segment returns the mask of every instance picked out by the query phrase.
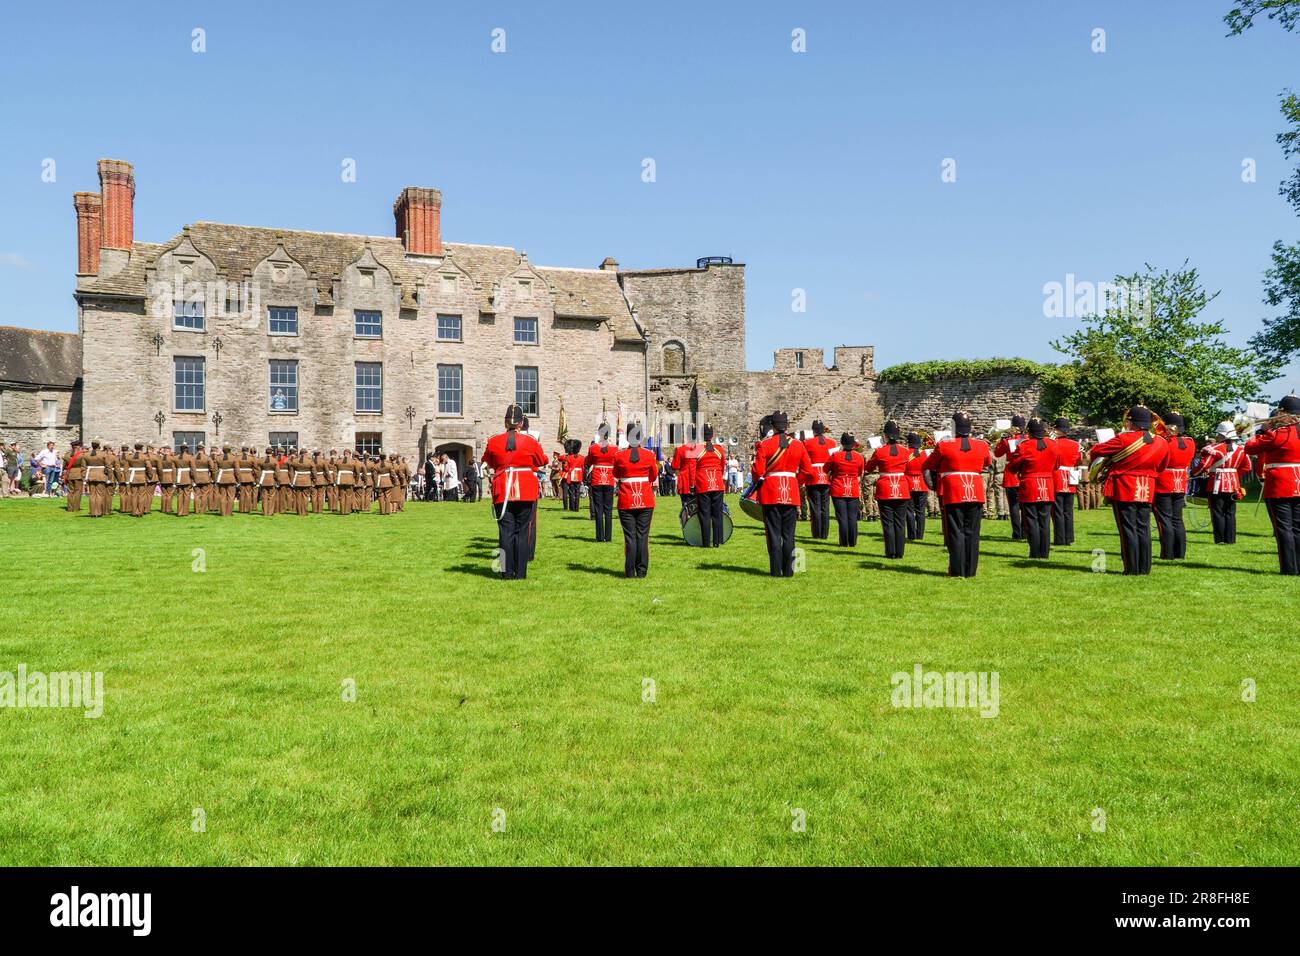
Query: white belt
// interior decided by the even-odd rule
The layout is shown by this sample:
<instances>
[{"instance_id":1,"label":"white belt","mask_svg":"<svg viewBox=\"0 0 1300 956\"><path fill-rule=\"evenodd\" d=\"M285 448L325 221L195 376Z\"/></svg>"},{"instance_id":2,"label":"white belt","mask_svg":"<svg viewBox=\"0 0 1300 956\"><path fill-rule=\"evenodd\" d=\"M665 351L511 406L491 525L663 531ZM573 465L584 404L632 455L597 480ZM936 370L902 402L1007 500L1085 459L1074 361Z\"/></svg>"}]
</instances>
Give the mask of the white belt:
<instances>
[{"instance_id":1,"label":"white belt","mask_svg":"<svg viewBox=\"0 0 1300 956\"><path fill-rule=\"evenodd\" d=\"M1237 473L1238 469L1236 468L1217 468L1213 470L1217 474L1226 474Z\"/></svg>"},{"instance_id":2,"label":"white belt","mask_svg":"<svg viewBox=\"0 0 1300 956\"><path fill-rule=\"evenodd\" d=\"M982 472L968 471L946 471L944 472L940 472L940 477L957 476L981 476Z\"/></svg>"},{"instance_id":3,"label":"white belt","mask_svg":"<svg viewBox=\"0 0 1300 956\"><path fill-rule=\"evenodd\" d=\"M145 469L140 467L133 467L128 469L129 473L128 477L128 481L132 481L134 479L134 475L139 472L145 471Z\"/></svg>"},{"instance_id":4,"label":"white belt","mask_svg":"<svg viewBox=\"0 0 1300 956\"><path fill-rule=\"evenodd\" d=\"M1265 470L1269 470L1277 468L1300 468L1300 462L1277 462L1273 463L1267 463L1263 466Z\"/></svg>"},{"instance_id":5,"label":"white belt","mask_svg":"<svg viewBox=\"0 0 1300 956\"><path fill-rule=\"evenodd\" d=\"M648 483L650 479L646 476L632 476L634 477L619 478L618 480L623 483Z\"/></svg>"},{"instance_id":6,"label":"white belt","mask_svg":"<svg viewBox=\"0 0 1300 956\"><path fill-rule=\"evenodd\" d=\"M273 470L269 471L265 470L260 472L259 479L259 483L267 477L268 475L273 476L275 474Z\"/></svg>"},{"instance_id":7,"label":"white belt","mask_svg":"<svg viewBox=\"0 0 1300 956\"><path fill-rule=\"evenodd\" d=\"M1181 474L1186 474L1186 468L1165 468L1164 471L1168 473Z\"/></svg>"},{"instance_id":8,"label":"white belt","mask_svg":"<svg viewBox=\"0 0 1300 956\"><path fill-rule=\"evenodd\" d=\"M200 474L206 476L210 475L210 469L195 469L195 474L198 475Z\"/></svg>"},{"instance_id":9,"label":"white belt","mask_svg":"<svg viewBox=\"0 0 1300 956\"><path fill-rule=\"evenodd\" d=\"M506 473L533 472L535 469L524 467L508 467L501 470Z\"/></svg>"},{"instance_id":10,"label":"white belt","mask_svg":"<svg viewBox=\"0 0 1300 956\"><path fill-rule=\"evenodd\" d=\"M794 478L798 476L795 472L771 472L765 477L778 478Z\"/></svg>"},{"instance_id":11,"label":"white belt","mask_svg":"<svg viewBox=\"0 0 1300 956\"><path fill-rule=\"evenodd\" d=\"M177 472L177 477L184 475L188 476L190 469L187 467L183 468L179 468Z\"/></svg>"},{"instance_id":12,"label":"white belt","mask_svg":"<svg viewBox=\"0 0 1300 956\"><path fill-rule=\"evenodd\" d=\"M611 469L614 467L613 464L596 464L592 466L593 470L598 469Z\"/></svg>"},{"instance_id":13,"label":"white belt","mask_svg":"<svg viewBox=\"0 0 1300 956\"><path fill-rule=\"evenodd\" d=\"M217 480L220 481L222 477L226 474L231 472L231 469L219 469L218 472Z\"/></svg>"},{"instance_id":14,"label":"white belt","mask_svg":"<svg viewBox=\"0 0 1300 956\"><path fill-rule=\"evenodd\" d=\"M810 467L816 468L820 468L824 469L825 463L812 462Z\"/></svg>"},{"instance_id":15,"label":"white belt","mask_svg":"<svg viewBox=\"0 0 1300 956\"><path fill-rule=\"evenodd\" d=\"M1075 466L1058 465L1056 470L1061 470L1070 471Z\"/></svg>"}]
</instances>

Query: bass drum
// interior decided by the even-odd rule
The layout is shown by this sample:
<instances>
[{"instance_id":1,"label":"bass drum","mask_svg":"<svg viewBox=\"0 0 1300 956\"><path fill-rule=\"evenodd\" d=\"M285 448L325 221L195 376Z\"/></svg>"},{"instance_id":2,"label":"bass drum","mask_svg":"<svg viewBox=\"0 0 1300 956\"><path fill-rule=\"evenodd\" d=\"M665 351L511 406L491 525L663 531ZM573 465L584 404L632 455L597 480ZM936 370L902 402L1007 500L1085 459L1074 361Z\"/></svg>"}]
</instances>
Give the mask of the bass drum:
<instances>
[{"instance_id":1,"label":"bass drum","mask_svg":"<svg viewBox=\"0 0 1300 956\"><path fill-rule=\"evenodd\" d=\"M746 489L740 500L741 510L747 515L757 521L762 522L763 518L762 508L757 499L757 488L751 489Z\"/></svg>"},{"instance_id":2,"label":"bass drum","mask_svg":"<svg viewBox=\"0 0 1300 956\"><path fill-rule=\"evenodd\" d=\"M682 531L683 538L688 545L694 547L702 547L702 534L699 516L693 502L690 506L684 508L681 515ZM725 544L733 534L734 526L727 506L724 502L722 520L722 543Z\"/></svg>"}]
</instances>

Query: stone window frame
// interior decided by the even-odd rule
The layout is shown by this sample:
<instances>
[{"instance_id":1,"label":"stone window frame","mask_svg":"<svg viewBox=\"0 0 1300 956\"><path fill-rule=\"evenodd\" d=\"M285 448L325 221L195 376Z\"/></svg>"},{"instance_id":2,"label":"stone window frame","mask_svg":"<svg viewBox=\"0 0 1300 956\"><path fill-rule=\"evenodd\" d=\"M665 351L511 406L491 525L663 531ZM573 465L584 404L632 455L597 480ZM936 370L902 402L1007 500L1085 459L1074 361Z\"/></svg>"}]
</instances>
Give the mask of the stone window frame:
<instances>
[{"instance_id":1,"label":"stone window frame","mask_svg":"<svg viewBox=\"0 0 1300 956\"><path fill-rule=\"evenodd\" d=\"M47 399L41 398L41 428L54 428L58 427L59 414L59 404L58 399Z\"/></svg>"},{"instance_id":2,"label":"stone window frame","mask_svg":"<svg viewBox=\"0 0 1300 956\"><path fill-rule=\"evenodd\" d=\"M181 445L186 444L189 452L194 452L200 444L206 446L206 431L199 431L173 430L171 449L178 452ZM197 441L191 440L197 435Z\"/></svg>"},{"instance_id":3,"label":"stone window frame","mask_svg":"<svg viewBox=\"0 0 1300 956\"><path fill-rule=\"evenodd\" d=\"M438 363L435 370L436 413L439 418L464 418L464 365L452 363ZM456 411L443 411L443 396L444 388L442 375L445 370L449 371L455 370L457 374L455 393Z\"/></svg>"},{"instance_id":4,"label":"stone window frame","mask_svg":"<svg viewBox=\"0 0 1300 956\"><path fill-rule=\"evenodd\" d=\"M438 312L435 316L435 340L439 342L456 343L464 343L464 328L463 313ZM456 338L444 337L442 333L442 322L444 318L456 320L457 333Z\"/></svg>"},{"instance_id":5,"label":"stone window frame","mask_svg":"<svg viewBox=\"0 0 1300 956\"><path fill-rule=\"evenodd\" d=\"M172 394L172 408L174 414L206 414L206 356L178 355L173 355ZM183 385L189 387L198 386L200 403L198 408L182 408L177 401L179 396L178 389ZM202 375L201 381L195 382L181 382L176 379L180 370L179 364L182 361L196 362Z\"/></svg>"},{"instance_id":6,"label":"stone window frame","mask_svg":"<svg viewBox=\"0 0 1300 956\"><path fill-rule=\"evenodd\" d=\"M514 366L515 376L515 402L521 406L525 415L536 417L540 416L540 370L538 366ZM534 389L532 393L533 399L531 403L520 400L520 371L525 372L530 370L533 374Z\"/></svg>"},{"instance_id":7,"label":"stone window frame","mask_svg":"<svg viewBox=\"0 0 1300 956\"><path fill-rule=\"evenodd\" d=\"M172 322L172 329L176 331L205 333L206 329L206 304L202 298L187 300L183 298L173 299ZM197 320L197 324L189 324L181 320Z\"/></svg>"},{"instance_id":8,"label":"stone window frame","mask_svg":"<svg viewBox=\"0 0 1300 956\"><path fill-rule=\"evenodd\" d=\"M383 412L384 372L382 362L369 362L355 361L354 366L354 413L360 415L371 415L382 416ZM378 409L362 409L360 406L361 388L378 389ZM377 367L379 374L379 386L360 384L359 378L363 367Z\"/></svg>"},{"instance_id":9,"label":"stone window frame","mask_svg":"<svg viewBox=\"0 0 1300 956\"><path fill-rule=\"evenodd\" d=\"M267 380L268 384L267 399L267 406L268 414L275 416L293 416L298 414L300 409L301 373L300 359L294 358L273 357L267 359ZM273 395L276 387L283 388L292 388L293 392L292 408L278 409L273 408ZM293 366L293 384L275 381L274 368L276 362Z\"/></svg>"},{"instance_id":10,"label":"stone window frame","mask_svg":"<svg viewBox=\"0 0 1300 956\"><path fill-rule=\"evenodd\" d=\"M660 348L661 372L666 375L683 375L688 374L688 355L685 343L678 339L667 339ZM680 369L676 371L669 371L665 357L669 350L680 353L681 361Z\"/></svg>"},{"instance_id":11,"label":"stone window frame","mask_svg":"<svg viewBox=\"0 0 1300 956\"><path fill-rule=\"evenodd\" d=\"M540 345L540 319L536 316L515 316L513 319L513 344L522 346L535 347ZM532 335L532 341L522 340L519 337L520 333L519 322L533 322Z\"/></svg>"},{"instance_id":12,"label":"stone window frame","mask_svg":"<svg viewBox=\"0 0 1300 956\"><path fill-rule=\"evenodd\" d=\"M354 453L372 455L378 454L383 445L382 439L383 431L374 432L354 432Z\"/></svg>"},{"instance_id":13,"label":"stone window frame","mask_svg":"<svg viewBox=\"0 0 1300 956\"><path fill-rule=\"evenodd\" d=\"M300 335L300 325L298 307L291 305L267 305L267 317L268 321L267 332L268 336L287 337L296 337ZM273 312L278 311L292 312L293 331L276 331L272 326L276 320L273 316Z\"/></svg>"},{"instance_id":14,"label":"stone window frame","mask_svg":"<svg viewBox=\"0 0 1300 956\"><path fill-rule=\"evenodd\" d=\"M300 448L298 431L268 431L268 444L272 449L282 447L287 450L292 447ZM292 436L292 441L286 441L287 436Z\"/></svg>"},{"instance_id":15,"label":"stone window frame","mask_svg":"<svg viewBox=\"0 0 1300 956\"><path fill-rule=\"evenodd\" d=\"M378 309L353 309L354 338L370 340L383 340L383 311ZM359 332L362 323L361 316L369 316L378 316L377 321L364 323L368 326L372 325L377 327L379 331L374 334Z\"/></svg>"}]
</instances>

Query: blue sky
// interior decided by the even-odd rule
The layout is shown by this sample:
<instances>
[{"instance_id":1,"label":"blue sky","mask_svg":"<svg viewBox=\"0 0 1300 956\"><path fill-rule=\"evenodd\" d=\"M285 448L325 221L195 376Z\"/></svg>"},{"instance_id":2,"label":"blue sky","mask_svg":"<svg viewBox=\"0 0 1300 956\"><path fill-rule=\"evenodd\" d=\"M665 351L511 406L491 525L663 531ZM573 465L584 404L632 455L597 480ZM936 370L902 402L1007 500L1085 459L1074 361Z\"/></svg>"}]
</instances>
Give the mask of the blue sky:
<instances>
[{"instance_id":1,"label":"blue sky","mask_svg":"<svg viewBox=\"0 0 1300 956\"><path fill-rule=\"evenodd\" d=\"M1300 82L1300 39L1269 22L1229 39L1221 18L1231 2L982 2L935 0L927 4L843 3L170 3L9 5L0 44L0 323L73 330L74 191L96 189L95 160L106 155L136 164L136 238L160 242L194 219L390 235L392 201L403 185L436 185L444 192L443 231L447 240L515 245L541 264L594 267L608 254L628 268L691 264L702 255L730 255L747 264L748 362L766 369L774 347L875 344L878 366L926 358L1013 355L1052 360L1049 340L1074 326L1073 319L1043 317L1043 284L1192 262L1220 297L1210 309L1243 345L1265 314L1260 285L1273 239L1300 239L1300 222L1276 192L1287 171L1273 136L1281 129L1278 92ZM1258 181L1242 183L1242 159L1256 160ZM806 30L807 53L791 52L793 29ZM806 290L807 312L791 312L793 289ZM191 52L193 29L206 31L206 53ZM42 161L56 160L56 182L41 182ZM956 160L956 182L940 181L944 159ZM1106 30L1106 52L1091 51L1093 29ZM341 163L356 160L357 182L342 182ZM493 29L505 30L505 53L491 52ZM643 159L654 159L656 181L642 182ZM1300 385L1296 368L1274 390Z\"/></svg>"}]
</instances>

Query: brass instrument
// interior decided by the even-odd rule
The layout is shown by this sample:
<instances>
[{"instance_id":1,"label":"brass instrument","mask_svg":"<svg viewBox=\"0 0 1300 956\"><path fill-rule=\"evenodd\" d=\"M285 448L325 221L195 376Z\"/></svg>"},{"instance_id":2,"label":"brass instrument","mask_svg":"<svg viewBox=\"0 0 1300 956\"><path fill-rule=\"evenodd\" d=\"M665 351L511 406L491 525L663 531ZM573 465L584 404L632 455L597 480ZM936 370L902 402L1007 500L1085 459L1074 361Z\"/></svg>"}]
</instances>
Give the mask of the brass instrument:
<instances>
[{"instance_id":1,"label":"brass instrument","mask_svg":"<svg viewBox=\"0 0 1300 956\"><path fill-rule=\"evenodd\" d=\"M1255 421L1251 420L1254 433L1261 433L1283 427L1300 425L1300 416L1288 413L1280 413L1267 419Z\"/></svg>"},{"instance_id":2,"label":"brass instrument","mask_svg":"<svg viewBox=\"0 0 1300 956\"><path fill-rule=\"evenodd\" d=\"M1111 460L1107 455L1094 460L1089 466L1088 477L1089 482L1104 482L1111 467ZM1164 421L1156 412L1151 411L1152 419L1151 432L1161 437L1168 438L1173 434ZM1127 411L1123 419L1122 430L1131 430L1131 422Z\"/></svg>"}]
</instances>

